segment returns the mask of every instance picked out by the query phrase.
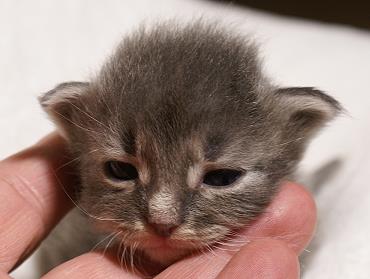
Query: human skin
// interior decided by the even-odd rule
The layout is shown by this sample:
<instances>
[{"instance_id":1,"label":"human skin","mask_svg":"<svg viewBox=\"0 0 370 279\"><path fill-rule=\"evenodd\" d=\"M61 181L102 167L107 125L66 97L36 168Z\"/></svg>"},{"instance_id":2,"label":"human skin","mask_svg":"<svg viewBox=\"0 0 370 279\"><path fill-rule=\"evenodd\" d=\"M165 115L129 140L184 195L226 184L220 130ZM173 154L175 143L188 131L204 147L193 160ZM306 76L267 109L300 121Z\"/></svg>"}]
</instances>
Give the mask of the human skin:
<instances>
[{"instance_id":1,"label":"human skin","mask_svg":"<svg viewBox=\"0 0 370 279\"><path fill-rule=\"evenodd\" d=\"M316 208L311 195L300 185L290 182L283 182L280 190L266 210L257 220L236 235L234 239L220 249L186 258L170 266L154 278L219 278L282 278L286 279L299 278L299 268L298 257L313 235L316 221ZM66 187L73 185L74 181L68 158L65 143L58 134L53 133L31 147L0 162L0 278L12 278L7 274L25 260L58 222L74 205L64 192L62 185ZM43 277L48 279L65 278L140 278L139 274L132 274L123 268L112 254L97 251L84 254L55 268Z\"/></svg>"}]
</instances>

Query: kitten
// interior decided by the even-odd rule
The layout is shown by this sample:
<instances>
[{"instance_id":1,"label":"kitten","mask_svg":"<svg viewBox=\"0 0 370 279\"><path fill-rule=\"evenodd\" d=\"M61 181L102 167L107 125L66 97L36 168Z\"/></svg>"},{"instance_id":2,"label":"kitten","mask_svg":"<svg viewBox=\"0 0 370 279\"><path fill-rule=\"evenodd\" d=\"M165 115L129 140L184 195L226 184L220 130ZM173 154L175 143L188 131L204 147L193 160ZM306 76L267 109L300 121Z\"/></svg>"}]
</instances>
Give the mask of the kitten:
<instances>
[{"instance_id":1,"label":"kitten","mask_svg":"<svg viewBox=\"0 0 370 279\"><path fill-rule=\"evenodd\" d=\"M281 181L293 172L308 142L320 128L341 111L339 103L331 97L316 89L309 87L279 88L271 83L262 73L256 47L252 42L218 26L198 22L184 26L163 24L149 30L142 29L125 38L95 78L88 82L71 82L61 84L40 98L41 105L56 124L61 134L67 139L72 155L79 160L77 166L80 178L77 201L79 210L75 210L73 218L84 219L73 223L80 230L89 230L68 236L74 243L70 249L66 246L56 262L92 248L103 235L116 237L112 241L128 247L134 246L151 260L165 266L193 252L221 240L234 231L244 227L259 215L269 203L276 192Z\"/></svg>"}]
</instances>

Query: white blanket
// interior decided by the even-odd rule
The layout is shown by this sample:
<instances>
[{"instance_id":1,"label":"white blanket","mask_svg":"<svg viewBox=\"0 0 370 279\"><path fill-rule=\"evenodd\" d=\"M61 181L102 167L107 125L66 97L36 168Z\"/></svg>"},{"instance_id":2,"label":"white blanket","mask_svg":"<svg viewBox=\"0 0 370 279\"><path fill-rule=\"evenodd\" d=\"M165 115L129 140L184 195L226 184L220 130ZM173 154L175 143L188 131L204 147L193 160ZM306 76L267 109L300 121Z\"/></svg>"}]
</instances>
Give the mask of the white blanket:
<instances>
[{"instance_id":1,"label":"white blanket","mask_svg":"<svg viewBox=\"0 0 370 279\"><path fill-rule=\"evenodd\" d=\"M312 190L318 203L319 215L318 229L312 245L304 255L302 263L303 278L344 278L370 278L370 245L368 241L370 234L370 187L367 179L370 167L370 33L339 25L331 25L275 16L232 5L216 4L212 2L196 0L139 0L133 1L111 0L72 0L58 1L44 0L23 1L1 0L0 6L0 127L2 131L0 139L0 159L31 144L53 129L38 105L36 96L50 89L59 82L73 80L84 80L93 74L122 35L144 20L150 23L152 19L165 18L180 18L189 19L200 17L221 19L241 32L252 33L260 43L266 71L280 84L286 86L316 86L335 96L347 108L348 114L336 121L314 141L301 166L302 179ZM14 273L15 278L32 278L33 262L29 261Z\"/></svg>"}]
</instances>

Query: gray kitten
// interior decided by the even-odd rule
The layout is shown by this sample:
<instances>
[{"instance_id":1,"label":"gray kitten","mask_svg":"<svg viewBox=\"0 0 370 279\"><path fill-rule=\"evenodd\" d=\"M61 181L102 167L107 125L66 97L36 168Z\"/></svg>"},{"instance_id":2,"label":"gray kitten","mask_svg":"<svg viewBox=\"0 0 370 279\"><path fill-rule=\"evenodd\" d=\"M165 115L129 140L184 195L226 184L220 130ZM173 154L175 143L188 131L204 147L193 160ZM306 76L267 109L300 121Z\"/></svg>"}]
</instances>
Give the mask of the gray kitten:
<instances>
[{"instance_id":1,"label":"gray kitten","mask_svg":"<svg viewBox=\"0 0 370 279\"><path fill-rule=\"evenodd\" d=\"M104 235L115 236L114 242L130 248L134 246L146 257L165 266L191 253L223 239L234 231L244 227L259 215L269 203L276 192L281 181L293 172L309 140L322 126L337 115L341 109L337 100L312 87L277 88L262 73L255 45L250 41L212 24L198 23L182 26L165 23L149 30L142 29L124 39L97 76L89 82L71 82L61 84L40 98L41 104L67 140L72 154L76 158L80 184L77 190L77 203L80 210L74 212L74 225L78 230L90 232L71 233L68 242L75 241L72 247L63 246L54 264L91 248Z\"/></svg>"}]
</instances>

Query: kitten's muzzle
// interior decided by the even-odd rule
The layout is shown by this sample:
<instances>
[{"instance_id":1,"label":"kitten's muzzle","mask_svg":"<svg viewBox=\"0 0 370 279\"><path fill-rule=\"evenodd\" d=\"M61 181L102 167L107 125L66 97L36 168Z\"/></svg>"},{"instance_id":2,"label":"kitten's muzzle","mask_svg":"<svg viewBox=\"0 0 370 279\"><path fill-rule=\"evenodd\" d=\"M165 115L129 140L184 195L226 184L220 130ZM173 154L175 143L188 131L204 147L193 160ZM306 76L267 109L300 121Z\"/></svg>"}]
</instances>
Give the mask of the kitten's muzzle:
<instances>
[{"instance_id":1,"label":"kitten's muzzle","mask_svg":"<svg viewBox=\"0 0 370 279\"><path fill-rule=\"evenodd\" d=\"M152 231L156 234L162 237L169 237L179 226L179 224L175 223L169 223L165 224L150 222L148 222L148 225L151 231Z\"/></svg>"}]
</instances>

